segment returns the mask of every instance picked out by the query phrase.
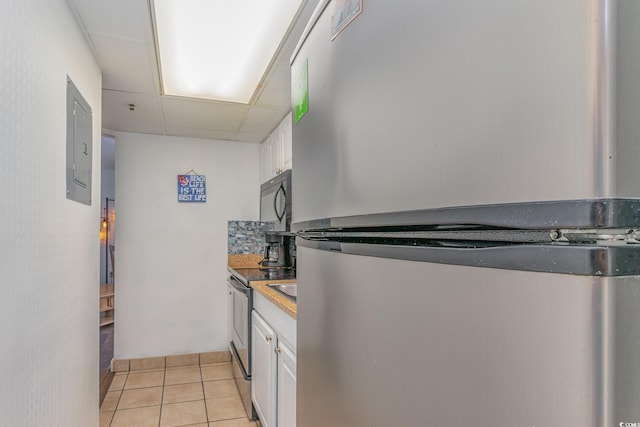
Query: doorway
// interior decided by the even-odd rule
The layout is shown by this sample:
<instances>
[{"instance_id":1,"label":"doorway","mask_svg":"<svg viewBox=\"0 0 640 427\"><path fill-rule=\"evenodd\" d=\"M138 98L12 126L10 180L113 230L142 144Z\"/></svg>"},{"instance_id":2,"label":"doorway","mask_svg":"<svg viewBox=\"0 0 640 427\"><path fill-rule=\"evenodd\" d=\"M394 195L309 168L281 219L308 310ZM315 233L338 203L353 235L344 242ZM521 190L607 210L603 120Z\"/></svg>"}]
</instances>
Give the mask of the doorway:
<instances>
[{"instance_id":1,"label":"doorway","mask_svg":"<svg viewBox=\"0 0 640 427\"><path fill-rule=\"evenodd\" d=\"M101 157L101 193L100 197L101 203L100 210L101 214L100 223L100 311L99 388L100 404L106 395L114 375L110 368L114 353L114 324L116 316L115 259L115 224L116 220L115 199L115 137L103 135L101 141L102 152Z\"/></svg>"}]
</instances>

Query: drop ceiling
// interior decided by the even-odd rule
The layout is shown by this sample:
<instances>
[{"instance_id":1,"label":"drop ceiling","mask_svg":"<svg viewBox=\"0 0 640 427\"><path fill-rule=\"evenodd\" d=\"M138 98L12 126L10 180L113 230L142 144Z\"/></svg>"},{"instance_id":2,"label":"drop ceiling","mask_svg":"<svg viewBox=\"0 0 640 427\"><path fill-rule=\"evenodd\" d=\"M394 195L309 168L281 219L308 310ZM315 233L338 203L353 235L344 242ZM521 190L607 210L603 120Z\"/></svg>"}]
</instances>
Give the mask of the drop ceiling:
<instances>
[{"instance_id":1,"label":"drop ceiling","mask_svg":"<svg viewBox=\"0 0 640 427\"><path fill-rule=\"evenodd\" d=\"M149 0L68 0L102 71L102 125L105 132L118 131L258 143L262 142L290 110L290 86L289 59L301 33L315 6L315 1L306 0L266 75L251 104L243 104L167 96L161 94L161 89ZM215 54L203 51L202 55ZM130 110L130 104L136 105L134 109Z\"/></svg>"}]
</instances>

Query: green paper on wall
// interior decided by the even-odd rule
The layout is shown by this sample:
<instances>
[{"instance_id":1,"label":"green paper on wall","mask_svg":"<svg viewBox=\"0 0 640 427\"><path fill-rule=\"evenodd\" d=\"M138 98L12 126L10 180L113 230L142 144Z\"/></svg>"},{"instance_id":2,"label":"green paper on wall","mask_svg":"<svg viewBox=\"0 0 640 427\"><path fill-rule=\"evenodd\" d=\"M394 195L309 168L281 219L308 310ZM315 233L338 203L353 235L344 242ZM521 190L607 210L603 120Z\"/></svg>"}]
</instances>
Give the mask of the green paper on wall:
<instances>
[{"instance_id":1,"label":"green paper on wall","mask_svg":"<svg viewBox=\"0 0 640 427\"><path fill-rule=\"evenodd\" d=\"M293 87L294 93L295 121L297 124L308 111L309 109L308 83L308 58L297 73L295 83Z\"/></svg>"}]
</instances>

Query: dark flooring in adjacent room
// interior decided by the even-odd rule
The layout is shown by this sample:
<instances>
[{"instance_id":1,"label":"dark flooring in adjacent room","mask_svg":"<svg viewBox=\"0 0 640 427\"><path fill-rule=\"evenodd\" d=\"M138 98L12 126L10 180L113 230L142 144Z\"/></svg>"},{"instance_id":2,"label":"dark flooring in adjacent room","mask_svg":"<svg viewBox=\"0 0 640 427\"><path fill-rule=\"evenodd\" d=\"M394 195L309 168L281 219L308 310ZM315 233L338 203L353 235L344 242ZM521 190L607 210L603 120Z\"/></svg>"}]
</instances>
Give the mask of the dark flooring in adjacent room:
<instances>
[{"instance_id":1,"label":"dark flooring in adjacent room","mask_svg":"<svg viewBox=\"0 0 640 427\"><path fill-rule=\"evenodd\" d=\"M114 345L114 324L112 324L100 327L100 349L99 372L100 402L104 399L115 374L110 372L110 364L113 357Z\"/></svg>"}]
</instances>

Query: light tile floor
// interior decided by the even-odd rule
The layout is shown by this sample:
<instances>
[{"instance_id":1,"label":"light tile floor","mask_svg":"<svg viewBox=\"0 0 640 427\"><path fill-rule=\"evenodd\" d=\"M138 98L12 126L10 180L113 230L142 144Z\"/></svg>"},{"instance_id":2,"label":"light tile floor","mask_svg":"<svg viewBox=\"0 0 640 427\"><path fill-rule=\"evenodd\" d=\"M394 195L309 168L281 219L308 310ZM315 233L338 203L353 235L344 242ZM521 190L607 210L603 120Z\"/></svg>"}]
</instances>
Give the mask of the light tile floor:
<instances>
[{"instance_id":1,"label":"light tile floor","mask_svg":"<svg viewBox=\"0 0 640 427\"><path fill-rule=\"evenodd\" d=\"M100 409L100 427L175 427L179 426L200 427L254 427L259 424L248 420L235 384L233 378L230 363L217 364L198 366L199 365L154 370L125 372L116 374Z\"/></svg>"}]
</instances>

